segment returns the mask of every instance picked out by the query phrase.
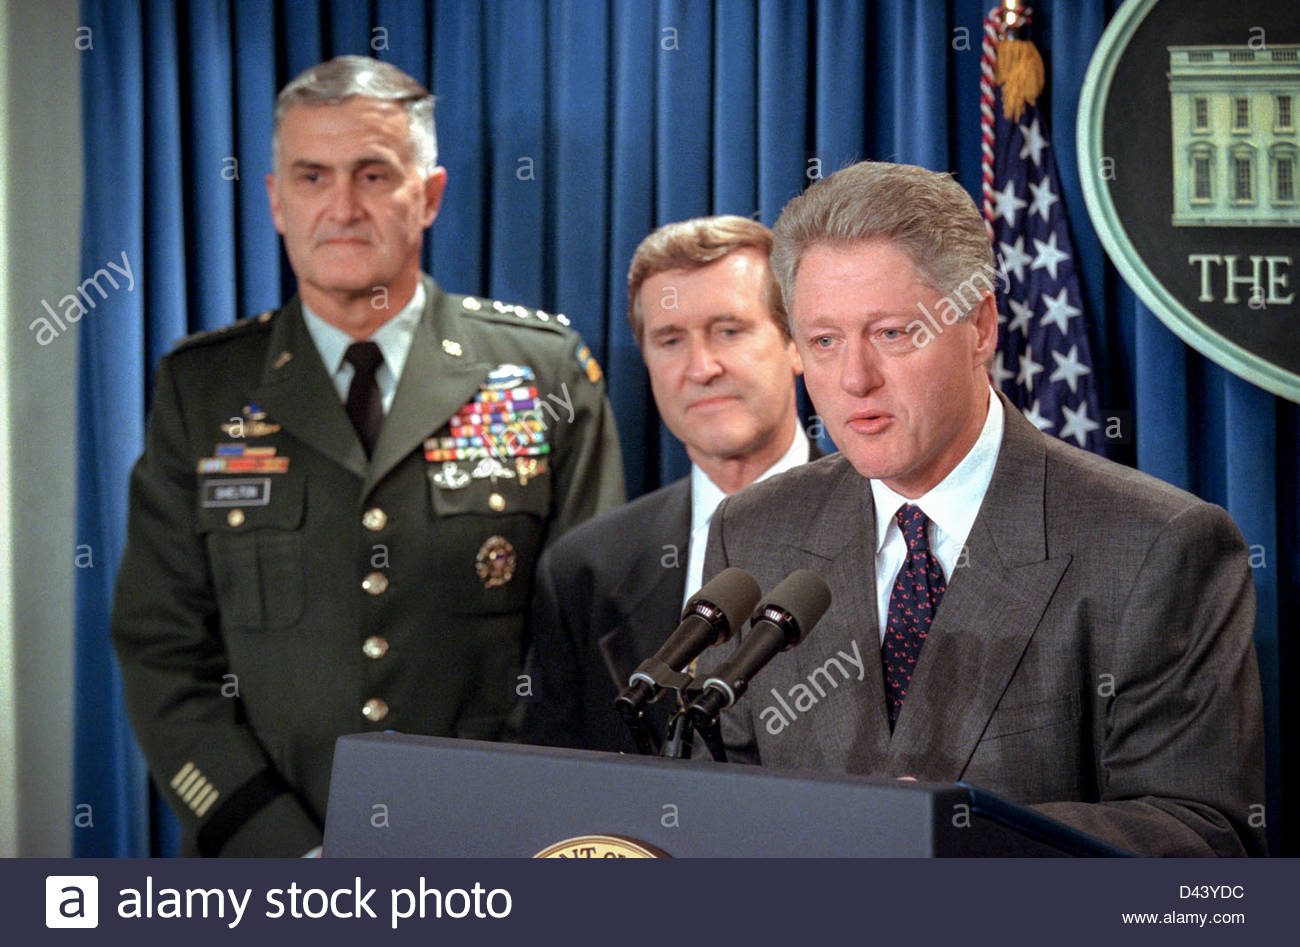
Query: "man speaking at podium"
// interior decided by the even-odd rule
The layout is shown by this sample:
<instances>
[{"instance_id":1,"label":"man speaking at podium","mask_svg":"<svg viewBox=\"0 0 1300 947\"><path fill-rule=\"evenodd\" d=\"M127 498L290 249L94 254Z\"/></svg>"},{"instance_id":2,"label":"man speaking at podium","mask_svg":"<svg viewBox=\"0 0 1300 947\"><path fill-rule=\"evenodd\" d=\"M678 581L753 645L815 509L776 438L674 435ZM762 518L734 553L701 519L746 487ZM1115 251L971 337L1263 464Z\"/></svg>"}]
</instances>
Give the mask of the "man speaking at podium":
<instances>
[{"instance_id":1,"label":"man speaking at podium","mask_svg":"<svg viewBox=\"0 0 1300 947\"><path fill-rule=\"evenodd\" d=\"M1180 856L1262 854L1264 790L1261 696L1253 641L1254 593L1244 540L1225 511L1151 477L1096 457L1041 433L991 387L986 367L996 351L998 320L994 295L971 278L994 270L985 224L969 196L951 177L904 165L864 161L815 184L788 205L774 228L773 268L782 288L811 399L841 453L768 481L724 502L712 519L705 576L735 565L749 570L766 590L797 567L823 575L833 594L832 608L804 642L757 673L744 700L721 715L730 758L780 767L973 784L1136 853ZM737 638L700 659L703 674L735 649ZM835 659L861 646L862 672Z\"/></svg>"}]
</instances>

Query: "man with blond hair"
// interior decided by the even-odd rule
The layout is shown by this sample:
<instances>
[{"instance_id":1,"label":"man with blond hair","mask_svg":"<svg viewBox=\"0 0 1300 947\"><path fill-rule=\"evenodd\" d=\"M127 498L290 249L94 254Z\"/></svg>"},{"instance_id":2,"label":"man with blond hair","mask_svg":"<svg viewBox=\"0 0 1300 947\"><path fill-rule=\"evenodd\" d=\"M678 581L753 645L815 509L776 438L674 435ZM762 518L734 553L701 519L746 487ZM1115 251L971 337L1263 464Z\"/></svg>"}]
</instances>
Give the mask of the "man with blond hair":
<instances>
[{"instance_id":1,"label":"man with blond hair","mask_svg":"<svg viewBox=\"0 0 1300 947\"><path fill-rule=\"evenodd\" d=\"M592 749L631 750L635 747L612 703L638 664L655 652L679 621L685 600L700 587L709 518L724 497L818 455L797 421L795 392L801 363L787 332L780 293L767 261L772 235L762 224L737 216L717 216L663 225L644 239L635 252L628 274L629 321L646 364L658 413L671 433L683 443L692 463L691 475L578 527L547 552L539 566L530 628L533 656L528 666L535 692L525 707L524 741ZM667 699L650 706L651 729L661 733L669 710Z\"/></svg>"},{"instance_id":2,"label":"man with blond hair","mask_svg":"<svg viewBox=\"0 0 1300 947\"><path fill-rule=\"evenodd\" d=\"M991 387L986 367L997 346L998 317L991 287L936 324L919 316L940 311L993 262L983 220L967 193L949 176L903 165L863 161L815 184L788 204L774 228L773 259L814 406L841 453L755 486L721 504L711 523L705 577L732 565L748 569L766 589L798 567L823 575L834 596L830 610L800 646L778 656L756 675L744 700L721 714L724 738L732 760L822 771L972 784L1038 810L1126 850L1153 855L1261 854L1264 800L1261 695L1253 643L1254 591L1244 540L1226 512L1174 487L1046 436ZM817 698L802 681L859 648L864 660ZM743 635L701 657L702 674L730 655Z\"/></svg>"}]
</instances>

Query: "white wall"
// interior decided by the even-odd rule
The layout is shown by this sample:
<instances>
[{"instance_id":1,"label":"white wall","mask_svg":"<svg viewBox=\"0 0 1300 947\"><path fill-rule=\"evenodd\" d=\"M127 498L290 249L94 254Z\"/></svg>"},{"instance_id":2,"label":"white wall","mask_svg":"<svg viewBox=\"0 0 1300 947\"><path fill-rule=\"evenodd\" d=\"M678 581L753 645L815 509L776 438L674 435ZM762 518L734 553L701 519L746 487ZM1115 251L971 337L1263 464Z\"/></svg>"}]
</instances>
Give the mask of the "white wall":
<instances>
[{"instance_id":1,"label":"white wall","mask_svg":"<svg viewBox=\"0 0 1300 947\"><path fill-rule=\"evenodd\" d=\"M5 0L0 19L0 271L0 856L62 856L72 853L72 647L75 528L75 415L78 337L75 329L41 348L28 327L44 298L59 297L78 283L82 173L79 56L74 44L79 17L78 0Z\"/></svg>"}]
</instances>

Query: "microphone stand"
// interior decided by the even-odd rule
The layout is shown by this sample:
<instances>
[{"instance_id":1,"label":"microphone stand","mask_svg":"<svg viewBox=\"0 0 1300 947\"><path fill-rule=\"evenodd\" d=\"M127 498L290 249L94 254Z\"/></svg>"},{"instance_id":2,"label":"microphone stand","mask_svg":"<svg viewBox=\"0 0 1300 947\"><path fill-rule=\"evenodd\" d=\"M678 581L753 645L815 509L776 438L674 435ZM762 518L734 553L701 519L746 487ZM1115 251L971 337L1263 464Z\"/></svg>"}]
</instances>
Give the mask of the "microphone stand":
<instances>
[{"instance_id":1,"label":"microphone stand","mask_svg":"<svg viewBox=\"0 0 1300 947\"><path fill-rule=\"evenodd\" d=\"M696 732L702 737L714 760L718 762L727 762L727 757L721 736L718 718L715 717L702 727L698 726L685 709L703 692L692 680L679 694L678 708L671 717L667 725L661 757L684 759L690 758L693 747L693 737Z\"/></svg>"},{"instance_id":2,"label":"microphone stand","mask_svg":"<svg viewBox=\"0 0 1300 947\"><path fill-rule=\"evenodd\" d=\"M631 732L639 754L654 756L657 752L654 743L653 737L648 725L644 709L632 709L631 705L620 701L617 705L622 718Z\"/></svg>"},{"instance_id":3,"label":"microphone stand","mask_svg":"<svg viewBox=\"0 0 1300 947\"><path fill-rule=\"evenodd\" d=\"M634 676L625 695L630 691L632 683L641 688L648 686L655 688L655 694L646 702L632 702L621 695L615 704L620 716L631 732L639 754L652 756L660 754L648 725L644 707L662 697L665 690L671 690L679 694L693 682L691 675L676 671L663 661L652 659L644 663Z\"/></svg>"},{"instance_id":4,"label":"microphone stand","mask_svg":"<svg viewBox=\"0 0 1300 947\"><path fill-rule=\"evenodd\" d=\"M661 750L656 751L652 734L648 725L644 707L635 707L629 702L622 700L615 702L621 717L631 732L639 754L678 759L690 759L692 751L694 734L699 732L715 761L728 762L716 716L703 727L697 726L685 708L703 692L689 673L673 671L669 666L660 662L643 673L648 680L665 691L672 691L676 697L677 707L667 723ZM664 697L662 691L655 700Z\"/></svg>"}]
</instances>

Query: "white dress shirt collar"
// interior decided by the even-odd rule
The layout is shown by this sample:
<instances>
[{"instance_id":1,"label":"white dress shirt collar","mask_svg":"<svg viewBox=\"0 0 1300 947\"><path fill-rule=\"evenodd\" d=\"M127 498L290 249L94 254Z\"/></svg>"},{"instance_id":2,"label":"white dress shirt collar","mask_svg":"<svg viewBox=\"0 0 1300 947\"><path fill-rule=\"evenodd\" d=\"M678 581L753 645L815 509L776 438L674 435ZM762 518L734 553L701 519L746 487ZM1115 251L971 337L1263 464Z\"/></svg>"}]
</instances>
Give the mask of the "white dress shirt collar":
<instances>
[{"instance_id":1,"label":"white dress shirt collar","mask_svg":"<svg viewBox=\"0 0 1300 947\"><path fill-rule=\"evenodd\" d=\"M397 313L372 334L369 340L378 344L385 361L375 375L383 397L385 413L389 410L417 327L422 317L427 296L421 279L417 284L415 292L410 301ZM353 372L352 366L343 360L346 350L355 340L347 333L322 319L304 303L302 309L305 323L325 367L341 397L345 400Z\"/></svg>"},{"instance_id":2,"label":"white dress shirt collar","mask_svg":"<svg viewBox=\"0 0 1300 947\"><path fill-rule=\"evenodd\" d=\"M988 409L985 421L977 440L965 456L941 482L919 498L909 500L876 479L869 480L875 505L877 531L876 542L877 555L883 549L891 527L898 531L894 515L901 506L910 503L920 507L936 529L937 544L961 546L966 542L992 477L1001 443L1005 418L1001 401L990 387Z\"/></svg>"},{"instance_id":3,"label":"white dress shirt collar","mask_svg":"<svg viewBox=\"0 0 1300 947\"><path fill-rule=\"evenodd\" d=\"M727 496L698 465L692 464L691 479L691 522L692 534L697 529L708 524L715 510ZM759 482L808 462L810 450L810 443L801 425L796 424L795 435L789 448L782 457L758 476L754 482Z\"/></svg>"},{"instance_id":4,"label":"white dress shirt collar","mask_svg":"<svg viewBox=\"0 0 1300 947\"><path fill-rule=\"evenodd\" d=\"M702 586L704 564L710 519L726 495L699 466L692 464L691 483L691 530L689 536L687 556L687 572L682 605ZM810 443L801 425L796 424L796 432L790 447L780 459L756 478L755 483L808 462L810 455Z\"/></svg>"}]
</instances>

